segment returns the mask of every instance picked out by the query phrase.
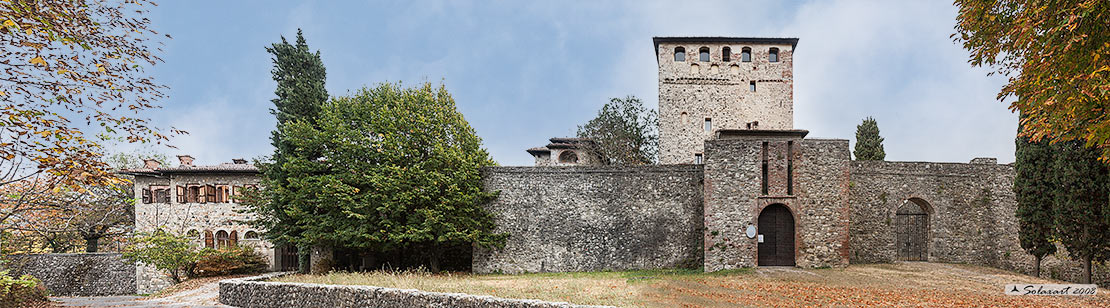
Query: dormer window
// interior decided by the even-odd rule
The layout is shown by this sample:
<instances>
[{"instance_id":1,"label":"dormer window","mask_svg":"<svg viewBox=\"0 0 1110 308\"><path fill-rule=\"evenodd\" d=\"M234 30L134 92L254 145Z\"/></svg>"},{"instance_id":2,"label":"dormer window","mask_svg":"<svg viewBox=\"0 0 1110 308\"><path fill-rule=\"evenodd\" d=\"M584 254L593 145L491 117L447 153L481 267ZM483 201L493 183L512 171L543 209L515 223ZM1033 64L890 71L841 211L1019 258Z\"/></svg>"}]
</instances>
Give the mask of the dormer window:
<instances>
[{"instance_id":1,"label":"dormer window","mask_svg":"<svg viewBox=\"0 0 1110 308\"><path fill-rule=\"evenodd\" d=\"M741 61L744 62L751 62L751 49L748 47L744 47L743 49L742 47L741 57Z\"/></svg>"},{"instance_id":2,"label":"dormer window","mask_svg":"<svg viewBox=\"0 0 1110 308\"><path fill-rule=\"evenodd\" d=\"M779 50L776 48L770 48L769 54L768 58L769 62L778 62L779 60L778 56Z\"/></svg>"},{"instance_id":3,"label":"dormer window","mask_svg":"<svg viewBox=\"0 0 1110 308\"><path fill-rule=\"evenodd\" d=\"M699 51L699 61L704 62L709 62L710 60L710 55L709 48L707 47L701 47Z\"/></svg>"},{"instance_id":4,"label":"dormer window","mask_svg":"<svg viewBox=\"0 0 1110 308\"><path fill-rule=\"evenodd\" d=\"M731 51L730 47L724 47L722 50L722 60L723 62L727 62L731 61Z\"/></svg>"},{"instance_id":5,"label":"dormer window","mask_svg":"<svg viewBox=\"0 0 1110 308\"><path fill-rule=\"evenodd\" d=\"M682 47L676 47L674 51L674 61L677 62L684 62L685 60L685 49Z\"/></svg>"}]
</instances>

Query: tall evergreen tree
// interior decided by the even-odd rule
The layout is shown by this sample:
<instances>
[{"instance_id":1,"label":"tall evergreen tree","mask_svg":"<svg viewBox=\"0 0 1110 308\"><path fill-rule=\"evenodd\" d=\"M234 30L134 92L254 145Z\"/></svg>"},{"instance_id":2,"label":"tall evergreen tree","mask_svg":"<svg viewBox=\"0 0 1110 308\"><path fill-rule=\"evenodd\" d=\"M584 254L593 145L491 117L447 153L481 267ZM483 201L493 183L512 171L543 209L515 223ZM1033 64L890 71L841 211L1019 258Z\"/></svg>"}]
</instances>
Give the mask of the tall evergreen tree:
<instances>
[{"instance_id":1,"label":"tall evergreen tree","mask_svg":"<svg viewBox=\"0 0 1110 308\"><path fill-rule=\"evenodd\" d=\"M1091 283L1092 262L1110 259L1110 192L1110 174L1105 164L1098 160L1100 154L1099 150L1086 147L1083 141L1070 141L1057 143L1059 147L1054 160L1054 176L1055 198L1054 213L1058 237L1072 258L1080 260L1084 263L1084 283Z\"/></svg>"},{"instance_id":2,"label":"tall evergreen tree","mask_svg":"<svg viewBox=\"0 0 1110 308\"><path fill-rule=\"evenodd\" d=\"M1056 252L1056 246L1052 241L1055 228L1053 204L1054 200L1053 174L1054 154L1053 146L1046 141L1034 142L1030 141L1028 137L1020 137L1016 137L1016 159L1014 166L1016 174L1013 187L1018 204L1016 213L1019 223L1019 238L1021 246L1026 252L1034 256L1036 260L1035 275L1039 277L1043 257Z\"/></svg>"},{"instance_id":3,"label":"tall evergreen tree","mask_svg":"<svg viewBox=\"0 0 1110 308\"><path fill-rule=\"evenodd\" d=\"M294 123L303 123L314 127L323 104L327 101L328 95L325 87L326 73L319 51L311 52L299 28L295 42L291 45L283 36L280 43L273 44L265 49L273 56L274 67L272 75L277 84L272 112L277 120L277 128L272 132L271 141L275 149L270 161L259 163L259 167L262 173L262 185L267 188L254 198L246 202L258 215L255 224L267 230L266 237L277 244L287 245L299 243L298 239L303 231L303 226L297 223L288 213L293 212L312 212L314 205L297 202L296 187L290 182L305 176L305 170L292 168L287 164L294 158L313 160L320 157L319 153L299 150L288 139L288 127ZM300 272L307 271L309 247L299 246L298 250L300 257ZM301 206L305 208L292 209L292 206Z\"/></svg>"},{"instance_id":4,"label":"tall evergreen tree","mask_svg":"<svg viewBox=\"0 0 1110 308\"><path fill-rule=\"evenodd\" d=\"M885 160L885 153L882 142L885 140L880 135L876 119L870 117L866 117L861 124L857 126L856 139L856 144L854 150L854 154L857 160Z\"/></svg>"},{"instance_id":5,"label":"tall evergreen tree","mask_svg":"<svg viewBox=\"0 0 1110 308\"><path fill-rule=\"evenodd\" d=\"M596 117L585 124L578 127L577 136L583 138L588 138L595 142L596 149L603 163L621 165L636 165L651 164L656 162L658 150L657 117L655 111L645 108L640 100L632 95L622 99L618 98L613 98L603 106Z\"/></svg>"}]
</instances>

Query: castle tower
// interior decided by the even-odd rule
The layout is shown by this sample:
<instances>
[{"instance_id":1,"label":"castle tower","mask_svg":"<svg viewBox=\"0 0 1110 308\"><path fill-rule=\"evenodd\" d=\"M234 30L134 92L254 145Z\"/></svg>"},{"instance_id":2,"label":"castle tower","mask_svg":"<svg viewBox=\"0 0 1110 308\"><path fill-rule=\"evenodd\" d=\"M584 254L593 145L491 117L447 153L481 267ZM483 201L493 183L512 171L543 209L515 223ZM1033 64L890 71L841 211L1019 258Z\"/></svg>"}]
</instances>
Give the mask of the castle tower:
<instances>
[{"instance_id":1,"label":"castle tower","mask_svg":"<svg viewBox=\"0 0 1110 308\"><path fill-rule=\"evenodd\" d=\"M793 130L793 84L792 55L798 38L685 37L654 37L658 65L660 163L665 164L703 163L705 141L713 138L714 132L720 129Z\"/></svg>"}]
</instances>

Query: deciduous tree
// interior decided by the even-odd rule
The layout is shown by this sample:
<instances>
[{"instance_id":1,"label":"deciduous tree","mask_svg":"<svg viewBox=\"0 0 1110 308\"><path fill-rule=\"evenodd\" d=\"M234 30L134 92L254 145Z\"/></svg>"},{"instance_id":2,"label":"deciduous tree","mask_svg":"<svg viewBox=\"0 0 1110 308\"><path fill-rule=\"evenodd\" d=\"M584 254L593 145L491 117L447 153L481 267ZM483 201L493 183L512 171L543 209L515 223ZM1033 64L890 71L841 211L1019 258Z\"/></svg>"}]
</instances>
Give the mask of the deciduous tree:
<instances>
[{"instance_id":1,"label":"deciduous tree","mask_svg":"<svg viewBox=\"0 0 1110 308\"><path fill-rule=\"evenodd\" d=\"M1054 141L1083 140L1088 146L1100 149L1103 161L1110 158L1110 47L1110 1L1096 0L1034 1L1030 0L956 0L959 11L954 38L970 51L970 64L977 66L990 66L998 73L1009 77L1009 81L998 94L998 100L1016 98L1009 109L1023 113L1021 135L1037 141L1047 138Z\"/></svg>"},{"instance_id":2,"label":"deciduous tree","mask_svg":"<svg viewBox=\"0 0 1110 308\"><path fill-rule=\"evenodd\" d=\"M151 125L141 113L158 107L156 101L163 97L164 86L155 82L147 70L162 60L157 55L157 33L149 28L151 22L144 16L153 3L148 1L94 1L90 0L56 1L11 0L0 3L0 62L0 153L0 158L8 160L23 158L34 163L37 169L61 177L62 184L94 184L108 182L114 177L109 167L102 159L102 136L119 136L132 143L160 143L168 139L165 133Z\"/></svg>"},{"instance_id":3,"label":"deciduous tree","mask_svg":"<svg viewBox=\"0 0 1110 308\"><path fill-rule=\"evenodd\" d=\"M609 103L603 105L597 116L578 128L577 135L581 138L588 138L595 142L597 151L603 163L619 165L637 165L652 164L657 161L658 145L658 138L657 129L658 125L656 112L644 107L640 99L633 96L628 96L624 98L611 98Z\"/></svg>"},{"instance_id":4,"label":"deciduous tree","mask_svg":"<svg viewBox=\"0 0 1110 308\"><path fill-rule=\"evenodd\" d=\"M856 144L854 150L854 154L857 160L885 160L885 151L882 143L885 139L880 136L879 128L875 119L871 117L866 117L861 124L857 126L856 139Z\"/></svg>"},{"instance_id":5,"label":"deciduous tree","mask_svg":"<svg viewBox=\"0 0 1110 308\"><path fill-rule=\"evenodd\" d=\"M1092 263L1110 258L1110 217L1110 174L1106 165L1098 161L1099 151L1085 146L1082 141L1059 142L1053 165L1055 194L1054 215L1059 239L1071 257L1082 261L1085 269L1083 278L1085 283L1091 283L1091 270Z\"/></svg>"}]
</instances>

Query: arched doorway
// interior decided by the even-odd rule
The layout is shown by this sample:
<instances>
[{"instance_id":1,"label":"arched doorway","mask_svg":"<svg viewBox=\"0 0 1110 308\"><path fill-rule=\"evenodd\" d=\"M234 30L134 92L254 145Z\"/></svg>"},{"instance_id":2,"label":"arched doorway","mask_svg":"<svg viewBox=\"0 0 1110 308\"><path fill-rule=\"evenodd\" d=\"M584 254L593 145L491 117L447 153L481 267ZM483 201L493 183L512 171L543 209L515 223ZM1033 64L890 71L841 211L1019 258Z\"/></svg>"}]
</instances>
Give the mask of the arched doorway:
<instances>
[{"instance_id":1,"label":"arched doorway","mask_svg":"<svg viewBox=\"0 0 1110 308\"><path fill-rule=\"evenodd\" d=\"M773 204L763 209L759 215L757 228L762 239L757 245L759 266L795 266L795 231L794 220L790 211L787 207L781 204Z\"/></svg>"},{"instance_id":2,"label":"arched doorway","mask_svg":"<svg viewBox=\"0 0 1110 308\"><path fill-rule=\"evenodd\" d=\"M927 208L929 207L925 201L917 198L912 198L905 201L896 211L893 223L893 227L895 235L895 247L897 254L897 259L905 261L927 261L927 238L929 214Z\"/></svg>"}]
</instances>

